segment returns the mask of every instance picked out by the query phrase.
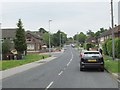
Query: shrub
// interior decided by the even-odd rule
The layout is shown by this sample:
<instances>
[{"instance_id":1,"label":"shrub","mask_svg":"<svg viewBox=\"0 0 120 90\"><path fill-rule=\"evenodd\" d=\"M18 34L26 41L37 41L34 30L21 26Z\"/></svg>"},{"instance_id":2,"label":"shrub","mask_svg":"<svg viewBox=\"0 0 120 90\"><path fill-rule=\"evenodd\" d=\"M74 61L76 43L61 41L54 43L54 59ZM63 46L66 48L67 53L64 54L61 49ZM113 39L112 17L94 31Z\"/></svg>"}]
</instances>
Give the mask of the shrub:
<instances>
[{"instance_id":1,"label":"shrub","mask_svg":"<svg viewBox=\"0 0 120 90\"><path fill-rule=\"evenodd\" d=\"M105 55L109 55L107 48L107 44L111 39L110 38L106 40L104 44L103 42L102 49L103 47L103 52Z\"/></svg>"},{"instance_id":2,"label":"shrub","mask_svg":"<svg viewBox=\"0 0 120 90\"><path fill-rule=\"evenodd\" d=\"M115 41L115 57L120 58L120 38L116 38Z\"/></svg>"},{"instance_id":3,"label":"shrub","mask_svg":"<svg viewBox=\"0 0 120 90\"><path fill-rule=\"evenodd\" d=\"M109 56L112 56L112 40L109 40L106 45L107 45L107 51Z\"/></svg>"},{"instance_id":4,"label":"shrub","mask_svg":"<svg viewBox=\"0 0 120 90\"><path fill-rule=\"evenodd\" d=\"M104 54L107 55L112 56L112 39L107 39L109 40L106 40L104 44L102 46ZM115 38L115 56L116 58L120 58L120 38Z\"/></svg>"}]
</instances>

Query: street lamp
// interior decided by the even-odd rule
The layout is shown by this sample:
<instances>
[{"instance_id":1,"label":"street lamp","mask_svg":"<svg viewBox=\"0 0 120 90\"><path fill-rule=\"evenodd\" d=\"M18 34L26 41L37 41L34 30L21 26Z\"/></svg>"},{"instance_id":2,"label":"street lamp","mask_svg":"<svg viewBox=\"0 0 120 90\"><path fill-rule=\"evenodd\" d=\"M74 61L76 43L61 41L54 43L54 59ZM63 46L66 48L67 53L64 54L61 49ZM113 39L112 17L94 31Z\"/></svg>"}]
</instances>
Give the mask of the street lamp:
<instances>
[{"instance_id":1,"label":"street lamp","mask_svg":"<svg viewBox=\"0 0 120 90\"><path fill-rule=\"evenodd\" d=\"M60 33L60 50L61 48L61 31Z\"/></svg>"},{"instance_id":2,"label":"street lamp","mask_svg":"<svg viewBox=\"0 0 120 90\"><path fill-rule=\"evenodd\" d=\"M51 46L50 35L50 22L53 20L50 20L48 21L49 25L49 56L51 53Z\"/></svg>"}]
</instances>

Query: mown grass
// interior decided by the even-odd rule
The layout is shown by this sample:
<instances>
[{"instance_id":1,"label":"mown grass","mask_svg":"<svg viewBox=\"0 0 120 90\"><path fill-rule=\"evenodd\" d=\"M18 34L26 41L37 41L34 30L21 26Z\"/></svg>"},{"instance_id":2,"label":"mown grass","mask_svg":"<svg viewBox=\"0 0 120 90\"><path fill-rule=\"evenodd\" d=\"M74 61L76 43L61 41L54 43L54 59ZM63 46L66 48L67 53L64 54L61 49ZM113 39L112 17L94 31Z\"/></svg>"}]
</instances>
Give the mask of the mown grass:
<instances>
[{"instance_id":1,"label":"mown grass","mask_svg":"<svg viewBox=\"0 0 120 90\"><path fill-rule=\"evenodd\" d=\"M113 73L117 73L120 72L119 66L120 64L120 60L112 60L112 58L108 56L104 56L105 66L105 68L109 71Z\"/></svg>"},{"instance_id":2,"label":"mown grass","mask_svg":"<svg viewBox=\"0 0 120 90\"><path fill-rule=\"evenodd\" d=\"M34 62L34 61L37 61L43 59L43 56L44 56L44 58L46 58L50 56L46 54L39 55L39 54L29 54L25 56L22 60L3 60L3 61L0 61L0 65L2 68L1 68L1 70L5 70L10 68L12 68L17 66L19 66L24 64L27 64L27 63ZM1 66L2 65L2 66Z\"/></svg>"}]
</instances>

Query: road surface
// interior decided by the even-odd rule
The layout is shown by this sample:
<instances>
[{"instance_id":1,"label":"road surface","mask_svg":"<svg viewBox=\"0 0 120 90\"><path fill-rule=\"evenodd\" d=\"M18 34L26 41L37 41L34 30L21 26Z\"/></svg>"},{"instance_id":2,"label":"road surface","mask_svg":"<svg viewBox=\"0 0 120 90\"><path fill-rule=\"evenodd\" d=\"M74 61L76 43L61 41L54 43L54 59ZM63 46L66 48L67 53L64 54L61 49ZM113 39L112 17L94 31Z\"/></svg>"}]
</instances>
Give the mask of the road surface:
<instances>
[{"instance_id":1,"label":"road surface","mask_svg":"<svg viewBox=\"0 0 120 90\"><path fill-rule=\"evenodd\" d=\"M83 71L81 72L79 68L79 52L75 49L69 46L67 46L67 50L61 55L55 55L59 57L47 63L28 70L18 74L5 78L2 82L3 88L46 88L46 90L50 88L118 88L118 83L110 74L105 71L106 72L101 72L97 70L93 70Z\"/></svg>"}]
</instances>

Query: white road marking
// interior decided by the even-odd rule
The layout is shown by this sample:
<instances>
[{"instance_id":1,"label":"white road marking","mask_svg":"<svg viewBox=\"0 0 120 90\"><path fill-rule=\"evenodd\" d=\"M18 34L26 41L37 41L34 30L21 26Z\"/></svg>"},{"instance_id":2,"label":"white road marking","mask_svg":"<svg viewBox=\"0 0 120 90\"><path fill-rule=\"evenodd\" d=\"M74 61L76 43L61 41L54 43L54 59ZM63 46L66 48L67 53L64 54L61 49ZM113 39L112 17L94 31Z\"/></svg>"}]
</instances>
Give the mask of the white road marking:
<instances>
[{"instance_id":1,"label":"white road marking","mask_svg":"<svg viewBox=\"0 0 120 90\"><path fill-rule=\"evenodd\" d=\"M63 72L62 70L58 75L60 76Z\"/></svg>"},{"instance_id":2,"label":"white road marking","mask_svg":"<svg viewBox=\"0 0 120 90\"><path fill-rule=\"evenodd\" d=\"M120 84L120 80L118 79L117 80Z\"/></svg>"},{"instance_id":3,"label":"white road marking","mask_svg":"<svg viewBox=\"0 0 120 90\"><path fill-rule=\"evenodd\" d=\"M53 80L46 88L45 90L48 90L46 89L50 88L53 83Z\"/></svg>"},{"instance_id":4,"label":"white road marking","mask_svg":"<svg viewBox=\"0 0 120 90\"><path fill-rule=\"evenodd\" d=\"M70 62L68 62L67 66L69 66Z\"/></svg>"},{"instance_id":5,"label":"white road marking","mask_svg":"<svg viewBox=\"0 0 120 90\"><path fill-rule=\"evenodd\" d=\"M68 67L69 65L73 59L73 54L71 50L71 52L72 56L70 60L67 65Z\"/></svg>"}]
</instances>

